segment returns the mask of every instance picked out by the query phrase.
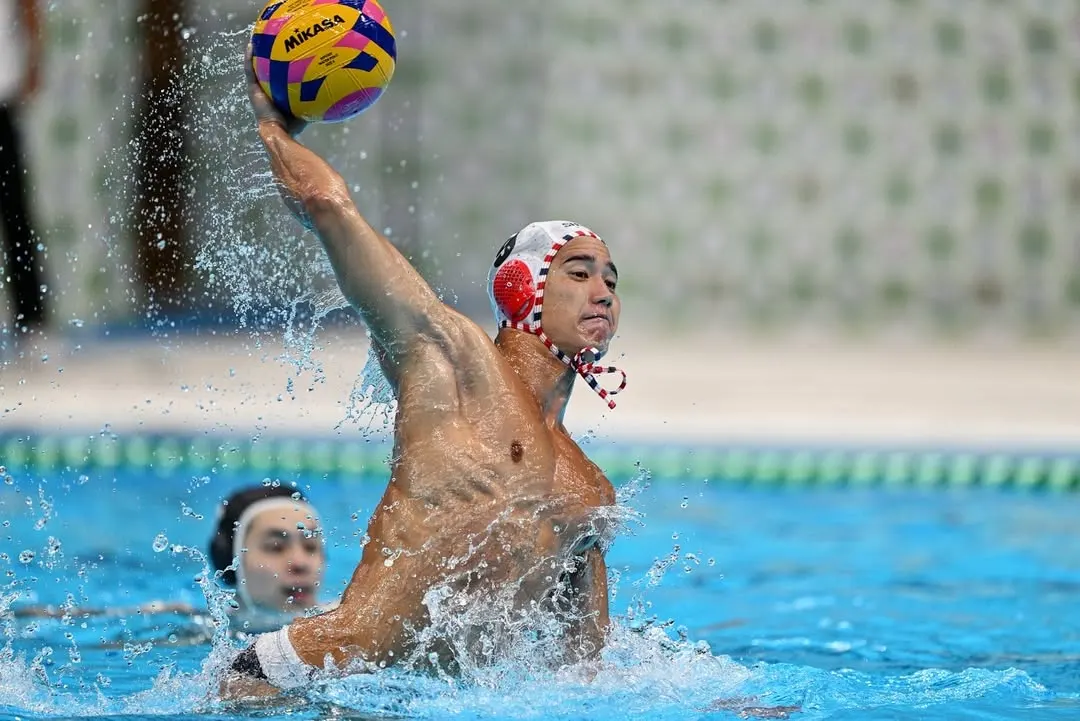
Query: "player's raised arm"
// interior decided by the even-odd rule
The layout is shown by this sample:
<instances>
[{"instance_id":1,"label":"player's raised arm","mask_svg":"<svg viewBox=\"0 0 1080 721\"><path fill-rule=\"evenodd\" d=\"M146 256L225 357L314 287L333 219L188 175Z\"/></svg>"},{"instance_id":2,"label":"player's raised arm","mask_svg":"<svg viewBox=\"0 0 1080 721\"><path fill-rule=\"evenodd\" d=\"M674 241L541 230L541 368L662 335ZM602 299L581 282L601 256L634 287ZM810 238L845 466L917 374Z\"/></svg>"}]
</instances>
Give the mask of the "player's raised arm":
<instances>
[{"instance_id":1,"label":"player's raised arm","mask_svg":"<svg viewBox=\"0 0 1080 721\"><path fill-rule=\"evenodd\" d=\"M449 313L431 288L411 264L386 238L371 227L358 210L343 179L327 162L294 138L304 126L302 122L281 113L263 91L254 76L249 51L245 61L249 95L258 125L259 135L268 152L273 173L284 201L301 222L317 234L325 248L341 289L348 301L361 313L375 340L393 363L414 344L440 335Z\"/></svg>"}]
</instances>

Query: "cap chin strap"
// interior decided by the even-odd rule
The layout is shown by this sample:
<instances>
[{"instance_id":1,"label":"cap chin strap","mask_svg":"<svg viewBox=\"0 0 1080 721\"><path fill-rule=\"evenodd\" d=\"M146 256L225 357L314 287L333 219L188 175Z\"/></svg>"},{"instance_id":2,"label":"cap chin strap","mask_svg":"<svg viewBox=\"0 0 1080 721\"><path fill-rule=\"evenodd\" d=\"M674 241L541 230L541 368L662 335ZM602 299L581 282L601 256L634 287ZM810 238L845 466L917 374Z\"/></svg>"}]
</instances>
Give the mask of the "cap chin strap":
<instances>
[{"instance_id":1,"label":"cap chin strap","mask_svg":"<svg viewBox=\"0 0 1080 721\"><path fill-rule=\"evenodd\" d=\"M503 321L501 325L536 335L556 357L582 377L607 405L612 410L617 404L609 397L616 395L626 387L627 377L624 371L614 366L602 366L597 363L604 353L594 347L585 347L572 357L560 350L543 331L539 324L517 323ZM603 388L596 376L600 374L621 374L621 381L616 388Z\"/></svg>"}]
</instances>

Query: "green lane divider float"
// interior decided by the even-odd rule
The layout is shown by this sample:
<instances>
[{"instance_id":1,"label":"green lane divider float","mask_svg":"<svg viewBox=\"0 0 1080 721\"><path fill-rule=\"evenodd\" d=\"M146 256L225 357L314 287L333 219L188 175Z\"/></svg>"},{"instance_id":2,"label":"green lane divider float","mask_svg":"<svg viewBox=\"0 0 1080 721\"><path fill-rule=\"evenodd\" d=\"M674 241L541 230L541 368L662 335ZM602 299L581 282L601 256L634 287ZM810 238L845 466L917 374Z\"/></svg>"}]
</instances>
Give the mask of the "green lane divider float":
<instances>
[{"instance_id":1,"label":"green lane divider float","mask_svg":"<svg viewBox=\"0 0 1080 721\"><path fill-rule=\"evenodd\" d=\"M656 479L710 481L766 487L1002 487L1064 491L1080 490L1080 453L1064 454L870 449L693 447L590 443L586 451L613 480L623 480L647 473ZM10 469L90 471L95 469L136 468L165 475L175 473L253 472L270 476L343 474L361 476L386 475L391 445L386 441L264 438L254 439L133 435L56 435L27 432L0 434L0 466Z\"/></svg>"}]
</instances>

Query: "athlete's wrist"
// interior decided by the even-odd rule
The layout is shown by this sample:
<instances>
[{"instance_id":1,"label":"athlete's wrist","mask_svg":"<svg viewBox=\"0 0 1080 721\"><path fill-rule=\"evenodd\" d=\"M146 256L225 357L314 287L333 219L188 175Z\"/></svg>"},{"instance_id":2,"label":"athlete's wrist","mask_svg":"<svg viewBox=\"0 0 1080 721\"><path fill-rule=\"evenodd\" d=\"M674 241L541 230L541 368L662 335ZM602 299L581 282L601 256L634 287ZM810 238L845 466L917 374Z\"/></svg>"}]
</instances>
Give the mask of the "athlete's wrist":
<instances>
[{"instance_id":1,"label":"athlete's wrist","mask_svg":"<svg viewBox=\"0 0 1080 721\"><path fill-rule=\"evenodd\" d=\"M288 690L303 686L310 681L315 669L301 660L290 640L289 633L290 626L286 625L278 631L257 636L254 642L233 660L230 670L244 678L267 683L281 690Z\"/></svg>"}]
</instances>

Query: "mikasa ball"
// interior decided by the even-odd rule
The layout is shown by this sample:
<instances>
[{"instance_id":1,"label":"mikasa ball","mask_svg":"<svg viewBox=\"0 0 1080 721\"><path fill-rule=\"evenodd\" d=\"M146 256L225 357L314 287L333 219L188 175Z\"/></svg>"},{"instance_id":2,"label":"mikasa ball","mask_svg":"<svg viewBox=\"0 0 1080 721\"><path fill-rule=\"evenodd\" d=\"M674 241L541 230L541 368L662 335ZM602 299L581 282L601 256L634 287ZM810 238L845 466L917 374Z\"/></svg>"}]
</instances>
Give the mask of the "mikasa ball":
<instances>
[{"instance_id":1,"label":"mikasa ball","mask_svg":"<svg viewBox=\"0 0 1080 721\"><path fill-rule=\"evenodd\" d=\"M259 14L252 33L252 60L256 77L263 89L280 109L309 122L338 122L354 117L371 107L379 98L391 80L396 66L395 38L389 18L377 0L270 0Z\"/></svg>"}]
</instances>

